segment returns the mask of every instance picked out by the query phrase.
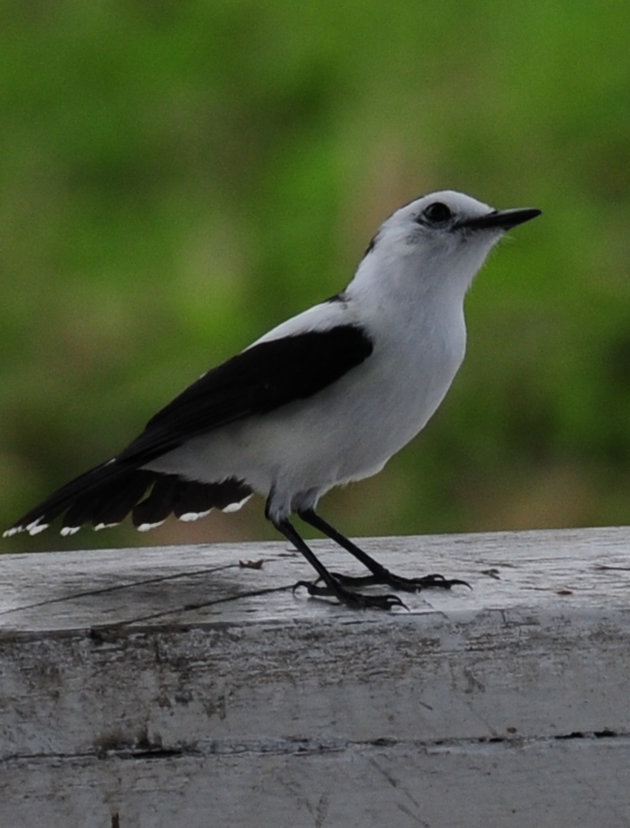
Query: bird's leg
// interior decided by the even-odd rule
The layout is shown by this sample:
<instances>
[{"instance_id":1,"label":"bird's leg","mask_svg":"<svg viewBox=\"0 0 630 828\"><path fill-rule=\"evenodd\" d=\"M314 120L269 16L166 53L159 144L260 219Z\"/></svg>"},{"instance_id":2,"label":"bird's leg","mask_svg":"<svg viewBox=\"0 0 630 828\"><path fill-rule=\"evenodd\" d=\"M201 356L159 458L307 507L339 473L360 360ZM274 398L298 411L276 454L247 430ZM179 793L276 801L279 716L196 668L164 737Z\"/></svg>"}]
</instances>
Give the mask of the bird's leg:
<instances>
[{"instance_id":1,"label":"bird's leg","mask_svg":"<svg viewBox=\"0 0 630 828\"><path fill-rule=\"evenodd\" d=\"M391 572L329 524L312 509L297 512L300 518L327 536L349 552L363 564L372 574L368 576L354 577L333 573L340 584L353 587L377 584L384 584L406 591L415 592L428 588L438 588L449 589L455 585L464 585L470 587L467 582L459 579L447 579L438 573L415 578L408 578L397 575Z\"/></svg>"},{"instance_id":2,"label":"bird's leg","mask_svg":"<svg viewBox=\"0 0 630 828\"><path fill-rule=\"evenodd\" d=\"M346 589L337 576L328 571L315 555L293 526L288 519L276 521L270 518L275 528L285 536L307 560L316 571L319 577L317 582L313 583L300 580L295 586L302 586L306 588L310 596L318 597L325 596L334 596L342 603L352 608L360 609L365 608L375 608L388 610L395 606L405 606L397 595L365 595ZM323 586L318 585L319 580L323 582Z\"/></svg>"}]
</instances>

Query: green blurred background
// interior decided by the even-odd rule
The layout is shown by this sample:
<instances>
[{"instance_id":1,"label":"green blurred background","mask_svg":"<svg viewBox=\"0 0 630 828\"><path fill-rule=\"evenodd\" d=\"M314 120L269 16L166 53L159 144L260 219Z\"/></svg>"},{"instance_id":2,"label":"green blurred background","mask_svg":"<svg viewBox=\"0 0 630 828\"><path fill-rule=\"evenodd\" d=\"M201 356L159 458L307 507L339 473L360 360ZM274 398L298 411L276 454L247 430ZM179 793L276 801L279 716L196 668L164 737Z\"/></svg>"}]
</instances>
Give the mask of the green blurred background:
<instances>
[{"instance_id":1,"label":"green blurred background","mask_svg":"<svg viewBox=\"0 0 630 828\"><path fill-rule=\"evenodd\" d=\"M627 523L630 491L630 8L626 2L452 0L440 3L371 0L164 2L141 0L63 0L0 4L0 211L2 323L0 333L0 519L5 526L58 485L121 448L161 405L204 370L240 349L280 320L338 291L349 279L374 229L396 206L432 189L458 188L498 207L537 206L545 215L516 231L491 258L467 299L468 357L447 400L424 433L377 477L328 495L321 511L347 533L359 535ZM125 528L64 539L49 533L3 541L4 551L273 537L256 499L237 516L214 515L194 526L172 522L142 537Z\"/></svg>"}]
</instances>

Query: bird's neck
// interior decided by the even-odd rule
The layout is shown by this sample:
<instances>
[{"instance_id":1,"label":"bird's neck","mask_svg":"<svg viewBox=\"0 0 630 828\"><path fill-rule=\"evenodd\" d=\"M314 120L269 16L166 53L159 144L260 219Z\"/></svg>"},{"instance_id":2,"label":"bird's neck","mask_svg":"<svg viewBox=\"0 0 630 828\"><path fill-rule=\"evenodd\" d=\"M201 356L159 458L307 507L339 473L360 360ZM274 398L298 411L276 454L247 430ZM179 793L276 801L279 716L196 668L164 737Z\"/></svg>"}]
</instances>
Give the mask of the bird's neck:
<instances>
[{"instance_id":1,"label":"bird's neck","mask_svg":"<svg viewBox=\"0 0 630 828\"><path fill-rule=\"evenodd\" d=\"M369 253L361 263L354 278L345 293L360 309L362 318L369 319L374 328L388 327L417 329L419 325L436 332L441 329L450 330L463 324L463 306L466 293L475 275L475 270L469 274L444 269L439 262L430 260L418 261L417 256L401 257L399 251L397 256L388 261L386 256L372 257Z\"/></svg>"}]
</instances>

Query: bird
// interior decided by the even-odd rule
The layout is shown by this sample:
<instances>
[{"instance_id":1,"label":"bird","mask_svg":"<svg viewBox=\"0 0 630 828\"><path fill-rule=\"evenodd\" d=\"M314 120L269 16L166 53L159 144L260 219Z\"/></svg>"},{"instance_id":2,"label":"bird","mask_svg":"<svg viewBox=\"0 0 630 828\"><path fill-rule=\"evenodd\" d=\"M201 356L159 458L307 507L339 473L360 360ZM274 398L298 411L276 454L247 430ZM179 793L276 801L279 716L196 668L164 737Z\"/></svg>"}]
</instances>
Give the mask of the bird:
<instances>
[{"instance_id":1,"label":"bird","mask_svg":"<svg viewBox=\"0 0 630 828\"><path fill-rule=\"evenodd\" d=\"M321 517L317 509L320 498L332 488L376 475L395 454L422 430L443 400L463 360L466 346L465 295L491 249L508 230L541 214L537 208L496 209L463 193L445 189L415 198L392 213L373 235L351 281L337 294L284 321L230 359L207 371L151 418L143 431L116 455L68 482L15 522L3 535L27 532L34 536L60 517L62 535L71 535L86 523L99 530L121 523L129 514L139 531L153 529L173 513L181 522L195 520L215 510L236 511L254 494L264 497L266 519L307 559L318 578L298 582L312 597L332 600L353 609L391 609L404 604L396 591L414 592L433 587L448 589L466 582L436 574L410 578L393 573ZM295 527L294 514L355 557L370 574L351 576L329 571ZM382 583L395 591L386 595L361 588Z\"/></svg>"}]
</instances>

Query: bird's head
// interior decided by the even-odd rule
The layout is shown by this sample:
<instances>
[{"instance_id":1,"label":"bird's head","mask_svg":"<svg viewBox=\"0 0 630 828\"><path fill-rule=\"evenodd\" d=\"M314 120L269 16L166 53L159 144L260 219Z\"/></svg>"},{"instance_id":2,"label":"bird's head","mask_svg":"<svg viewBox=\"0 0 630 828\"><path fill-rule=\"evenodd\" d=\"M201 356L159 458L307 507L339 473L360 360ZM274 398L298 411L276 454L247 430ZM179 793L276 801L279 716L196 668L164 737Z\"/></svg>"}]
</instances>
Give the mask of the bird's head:
<instances>
[{"instance_id":1,"label":"bird's head","mask_svg":"<svg viewBox=\"0 0 630 828\"><path fill-rule=\"evenodd\" d=\"M540 210L532 208L497 210L467 195L453 191L439 191L418 198L396 210L381 226L369 246L364 261L369 268L387 269L390 273L398 271L401 276L417 276L426 281L456 280L466 289L481 266L490 250L506 231L540 214Z\"/></svg>"}]
</instances>

